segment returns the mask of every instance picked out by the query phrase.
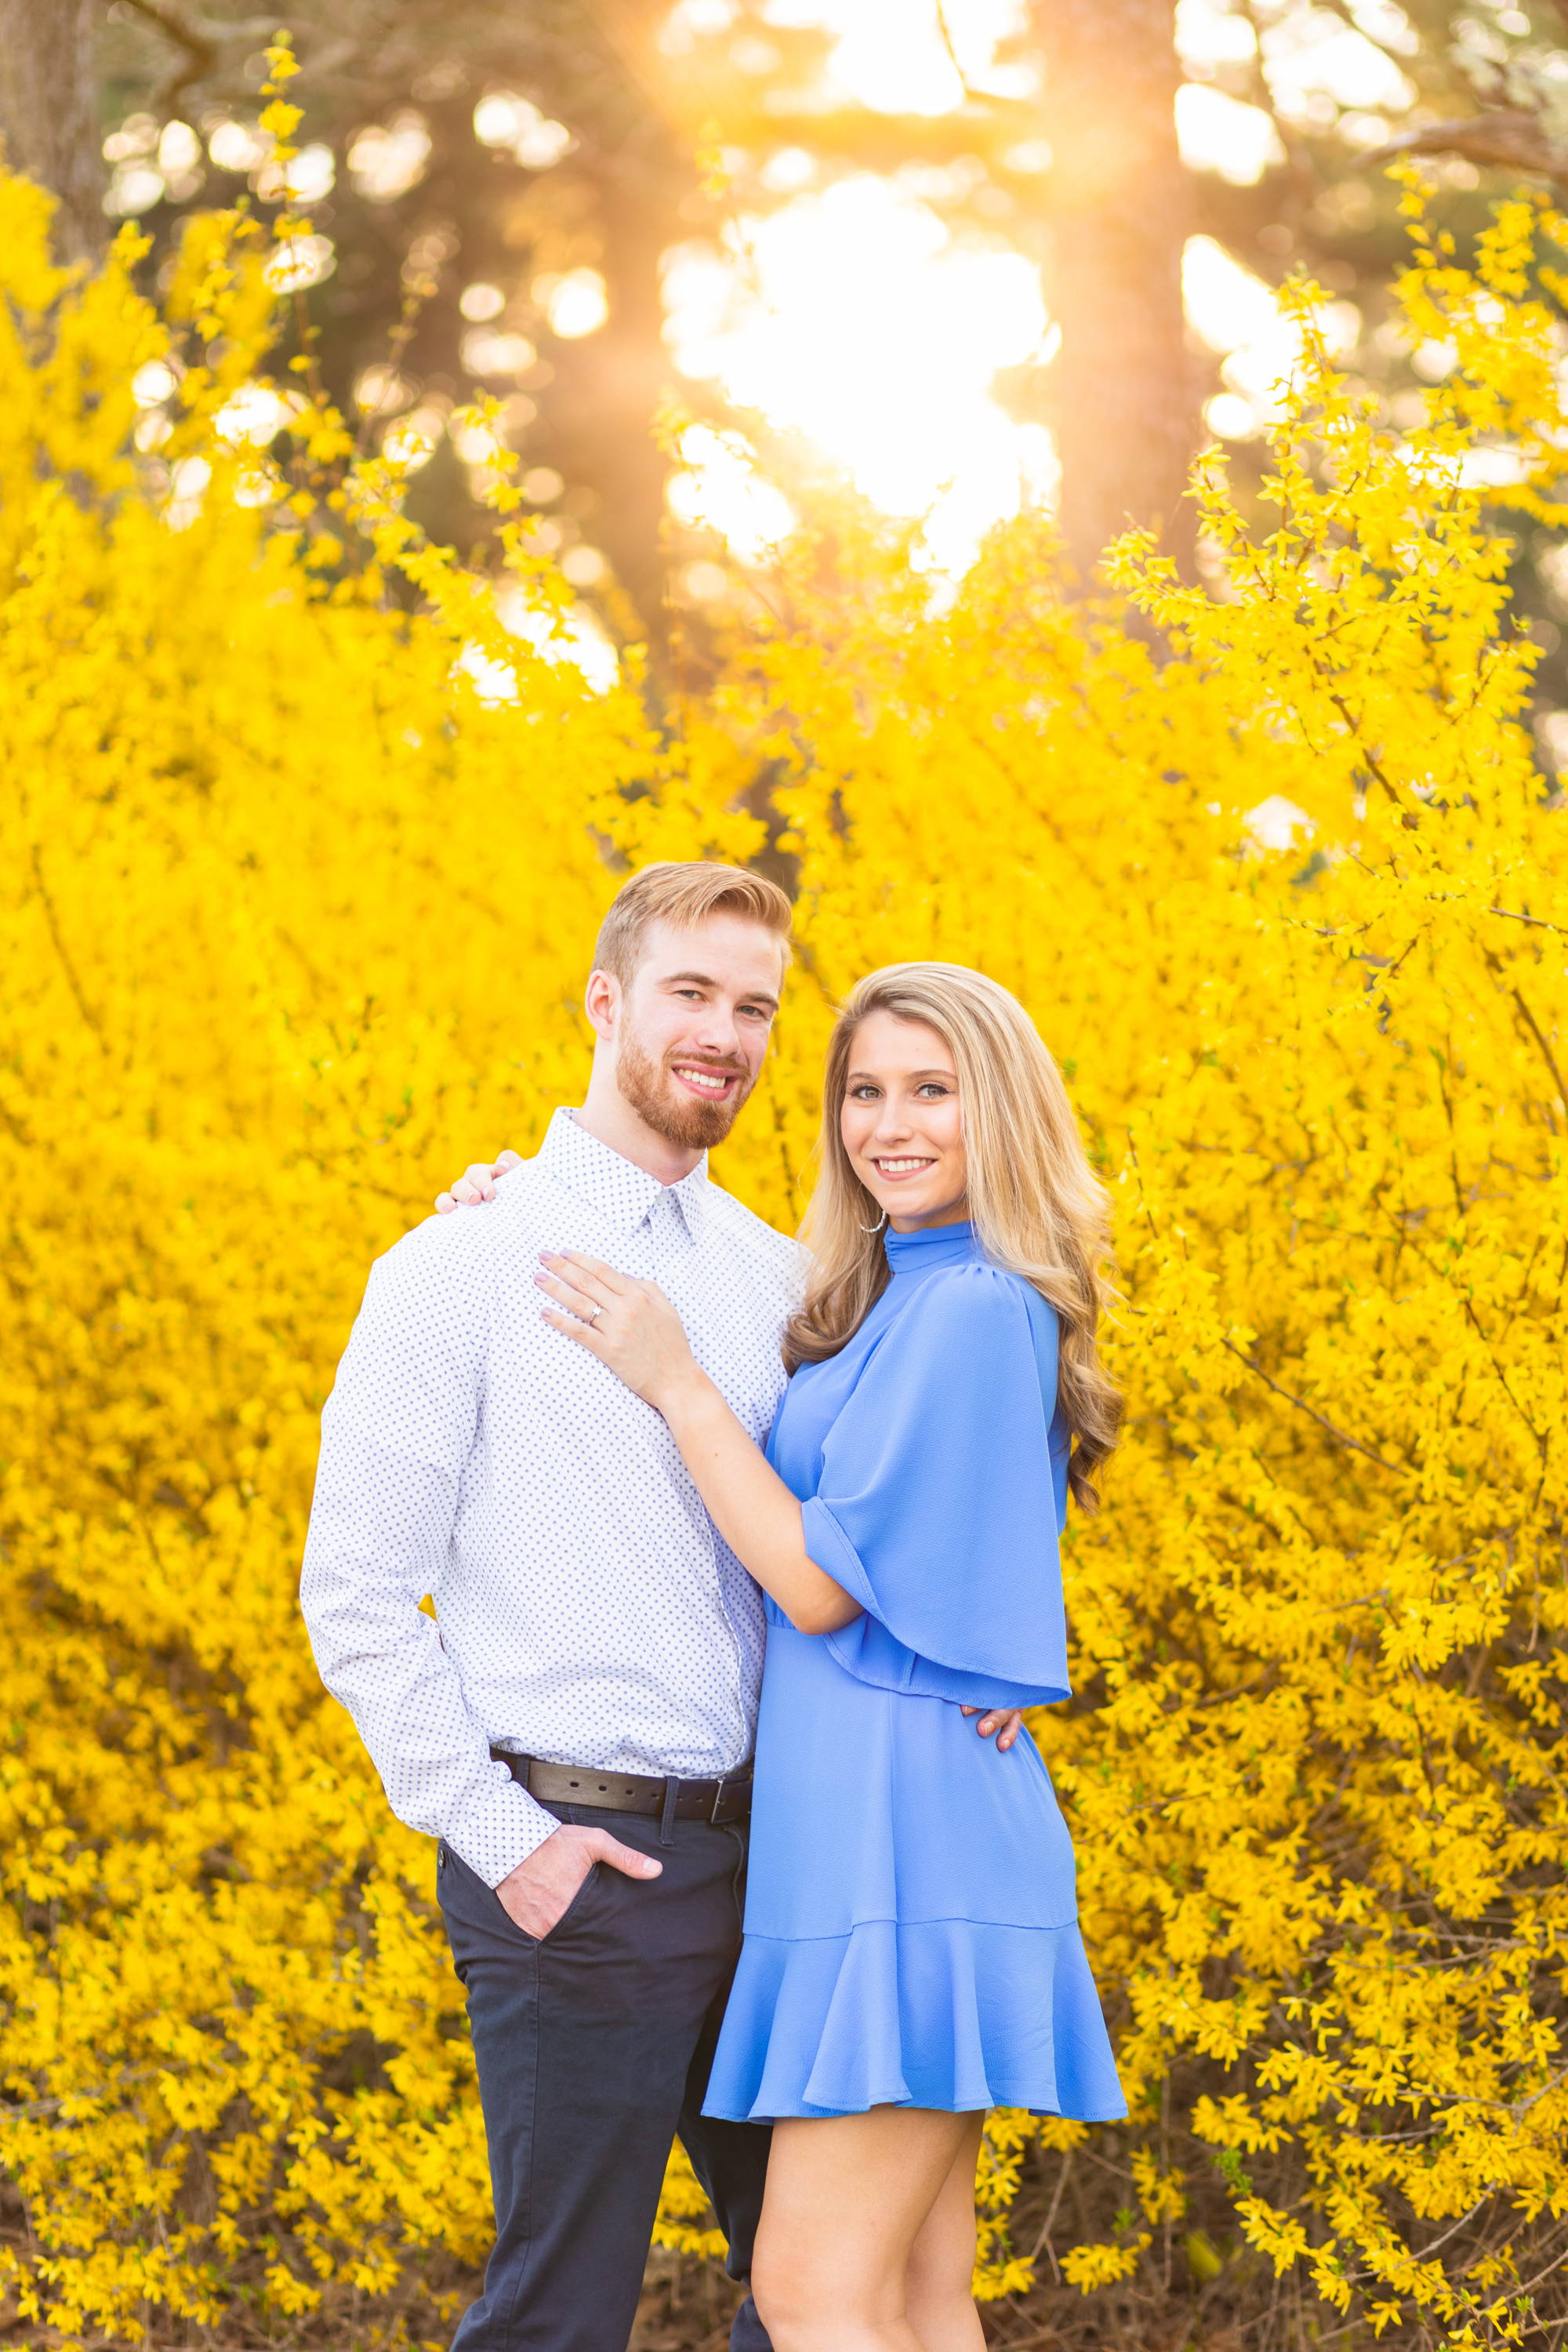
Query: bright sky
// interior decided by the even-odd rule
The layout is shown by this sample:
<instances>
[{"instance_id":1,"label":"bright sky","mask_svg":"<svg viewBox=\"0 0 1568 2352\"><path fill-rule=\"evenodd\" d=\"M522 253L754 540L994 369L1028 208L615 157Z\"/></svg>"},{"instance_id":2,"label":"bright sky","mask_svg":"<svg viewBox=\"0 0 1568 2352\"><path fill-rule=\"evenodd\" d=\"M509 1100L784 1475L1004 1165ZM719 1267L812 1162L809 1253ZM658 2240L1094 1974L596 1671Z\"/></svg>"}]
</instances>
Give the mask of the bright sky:
<instances>
[{"instance_id":1,"label":"bright sky","mask_svg":"<svg viewBox=\"0 0 1568 2352\"><path fill-rule=\"evenodd\" d=\"M907 174L895 181L863 174L816 185L808 156L786 148L766 167L775 186L795 191L779 210L735 223L726 261L698 252L676 255L669 272L669 337L678 367L807 439L889 513L926 516L931 561L944 570L962 568L987 527L1054 488L1055 457L1042 427L1014 423L989 394L995 372L1049 352L1051 332L1036 269L998 234L989 246L955 240ZM834 37L831 73L847 94L883 111L941 113L963 102L956 57L971 87L1026 99L1027 74L995 56L1021 19L1018 0L945 0L946 36L935 0L772 0L773 22L825 26ZM1264 60L1282 111L1308 122L1358 109L1352 133L1375 144L1412 92L1385 53L1330 8L1264 2ZM1224 358L1224 388L1208 412L1214 430L1237 439L1258 429L1292 348L1262 281L1206 238L1192 241L1184 273L1189 315L1201 338ZM1279 152L1268 115L1208 86L1215 67L1255 55L1252 26L1225 0L1179 0L1179 37L1188 79L1178 105L1178 131L1185 160L1244 184L1257 180ZM759 487L742 444L699 433L682 449L691 467L672 496L684 520L707 520L751 556L789 526L784 501ZM1394 0L1353 0L1358 18L1399 49L1413 40ZM723 30L731 0L679 0L674 22L699 36ZM1331 331L1353 341L1354 310L1336 303Z\"/></svg>"}]
</instances>

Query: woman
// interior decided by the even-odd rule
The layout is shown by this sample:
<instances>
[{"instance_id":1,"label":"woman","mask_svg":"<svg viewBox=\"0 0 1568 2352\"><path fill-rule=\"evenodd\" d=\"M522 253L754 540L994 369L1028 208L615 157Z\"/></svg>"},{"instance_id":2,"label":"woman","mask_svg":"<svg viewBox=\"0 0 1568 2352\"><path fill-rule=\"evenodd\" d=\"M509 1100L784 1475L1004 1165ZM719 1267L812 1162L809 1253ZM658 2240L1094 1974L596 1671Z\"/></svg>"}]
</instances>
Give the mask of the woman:
<instances>
[{"instance_id":1,"label":"woman","mask_svg":"<svg viewBox=\"0 0 1568 2352\"><path fill-rule=\"evenodd\" d=\"M776 2125L752 2291L778 2352L978 2352L984 2341L971 2294L975 2162L985 2109L1005 2105L1094 2120L1126 2112L1076 1923L1071 1847L1043 1762L1026 1733L1004 1759L965 1734L960 1708L1037 1706L1068 1696L1058 1539L1068 1489L1088 1505L1120 1411L1095 1350L1105 1212L1055 1065L1022 1007L996 983L958 966L906 963L876 972L856 988L834 1029L826 1074L821 1176L805 1229L816 1259L806 1300L785 1334L791 1380L763 1456L693 1360L677 1315L660 1292L577 1254L545 1260L546 1318L663 1414L715 1524L767 1595L769 1638L758 1736L745 1941L709 2087L708 2112Z\"/></svg>"}]
</instances>

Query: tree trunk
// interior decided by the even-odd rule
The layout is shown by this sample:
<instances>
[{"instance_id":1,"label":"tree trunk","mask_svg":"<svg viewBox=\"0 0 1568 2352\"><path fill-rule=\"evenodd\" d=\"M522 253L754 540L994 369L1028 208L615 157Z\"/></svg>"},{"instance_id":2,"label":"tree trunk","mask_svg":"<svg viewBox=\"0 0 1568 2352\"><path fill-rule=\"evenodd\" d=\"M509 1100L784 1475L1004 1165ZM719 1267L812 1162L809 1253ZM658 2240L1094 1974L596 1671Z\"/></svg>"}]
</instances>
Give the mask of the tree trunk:
<instances>
[{"instance_id":1,"label":"tree trunk","mask_svg":"<svg viewBox=\"0 0 1568 2352\"><path fill-rule=\"evenodd\" d=\"M587 530L607 557L618 584L643 625L657 667L668 642L664 527L668 462L656 439L656 416L673 373L663 338L662 255L681 229L668 170L654 169L645 180L628 170L605 173L598 190L609 319L596 333L552 351L557 378L550 415L552 455L568 479L592 489L597 502Z\"/></svg>"},{"instance_id":2,"label":"tree trunk","mask_svg":"<svg viewBox=\"0 0 1568 2352\"><path fill-rule=\"evenodd\" d=\"M101 204L104 178L95 48L102 0L0 0L0 127L7 166L47 188L58 198L55 239L59 257L67 262L93 257L102 249L108 229Z\"/></svg>"},{"instance_id":3,"label":"tree trunk","mask_svg":"<svg viewBox=\"0 0 1568 2352\"><path fill-rule=\"evenodd\" d=\"M1154 528L1166 550L1186 570L1194 539L1191 509L1182 497L1197 436L1197 379L1185 345L1181 260L1189 228L1190 195L1174 134L1174 97L1181 77L1174 47L1173 0L1031 0L1032 29L1044 63L1046 127L1053 152L1050 197L1053 257L1048 271L1047 304L1063 339L1050 371L1051 415L1062 470L1061 521L1068 559L1084 586L1106 544L1132 523Z\"/></svg>"}]
</instances>

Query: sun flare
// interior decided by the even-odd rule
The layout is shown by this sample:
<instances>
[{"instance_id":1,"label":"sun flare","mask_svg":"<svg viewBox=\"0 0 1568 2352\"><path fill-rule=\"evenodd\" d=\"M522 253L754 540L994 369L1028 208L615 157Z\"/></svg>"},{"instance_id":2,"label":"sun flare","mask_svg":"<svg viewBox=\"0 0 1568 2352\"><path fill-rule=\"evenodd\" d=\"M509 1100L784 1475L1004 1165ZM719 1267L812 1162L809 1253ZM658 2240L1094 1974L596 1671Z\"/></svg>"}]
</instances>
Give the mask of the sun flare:
<instances>
[{"instance_id":1,"label":"sun flare","mask_svg":"<svg viewBox=\"0 0 1568 2352\"><path fill-rule=\"evenodd\" d=\"M1054 501L1059 468L1047 429L1009 415L995 394L999 372L1051 357L1056 338L1037 264L1005 236L952 230L903 174L826 177L805 150L781 144L760 175L786 199L773 211L732 220L724 249L693 245L668 257L667 337L679 374L792 436L889 515L922 519L927 562L942 571L962 571L991 525L1029 504ZM828 32L827 78L837 94L886 113L940 114L985 94L1026 100L1031 71L1009 58L1009 38L1024 28L1018 0L774 0L770 20ZM1296 349L1265 281L1206 236L1189 245L1184 280L1194 341L1221 361L1222 387L1208 407L1212 428L1233 440L1252 437L1273 412L1273 391ZM1270 116L1208 86L1206 77L1232 58L1242 20L1210 0L1186 0L1178 16L1188 80L1178 94L1177 129L1184 162L1238 185L1256 182L1280 152ZM758 561L786 525L784 507L740 436L708 435L686 446L670 500L679 520L713 529L742 562ZM1351 105L1398 104L1397 71L1358 34L1343 26L1277 39L1268 65L1282 111L1306 111L1324 91ZM694 26L712 30L728 0L683 0ZM1354 310L1337 303L1332 331L1353 341Z\"/></svg>"}]
</instances>

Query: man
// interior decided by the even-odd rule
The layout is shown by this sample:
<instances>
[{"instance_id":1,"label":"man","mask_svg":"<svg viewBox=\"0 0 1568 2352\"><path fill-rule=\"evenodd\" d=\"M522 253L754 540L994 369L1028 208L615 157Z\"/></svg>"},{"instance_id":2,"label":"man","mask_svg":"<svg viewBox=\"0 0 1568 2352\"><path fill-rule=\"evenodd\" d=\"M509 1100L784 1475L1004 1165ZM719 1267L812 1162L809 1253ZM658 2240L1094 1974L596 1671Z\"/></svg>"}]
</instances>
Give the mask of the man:
<instances>
[{"instance_id":1,"label":"man","mask_svg":"<svg viewBox=\"0 0 1568 2352\"><path fill-rule=\"evenodd\" d=\"M537 1159L508 1170L485 1213L428 1219L376 1263L328 1407L300 1595L322 1679L352 1713L399 1818L438 1839L437 1888L456 1967L466 1986L495 2193L497 2235L480 2297L459 2324L453 2352L616 2352L628 2339L670 2140L679 2132L725 2231L731 2275L747 2277L768 2152L766 2129L702 2117L708 2067L739 1945L752 1754L763 1642L760 1595L710 1522L660 1417L542 1320L539 1253L576 1247L659 1284L678 1307L699 1359L757 1441L765 1439L783 1383L778 1336L799 1287L798 1251L708 1180L704 1155L727 1134L760 1073L789 954L789 902L763 877L698 863L645 867L621 888L602 927L584 1001L595 1044L585 1103L555 1114ZM748 2296L733 2325L731 2352L765 2352L768 2341Z\"/></svg>"}]
</instances>

